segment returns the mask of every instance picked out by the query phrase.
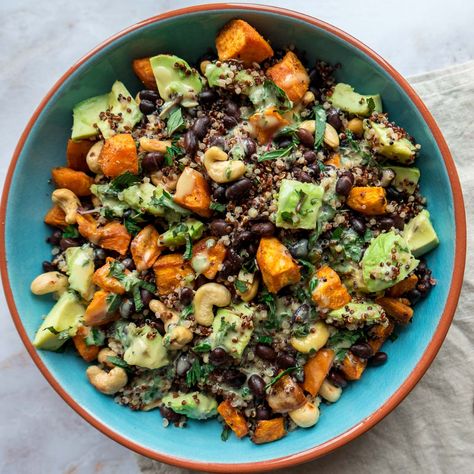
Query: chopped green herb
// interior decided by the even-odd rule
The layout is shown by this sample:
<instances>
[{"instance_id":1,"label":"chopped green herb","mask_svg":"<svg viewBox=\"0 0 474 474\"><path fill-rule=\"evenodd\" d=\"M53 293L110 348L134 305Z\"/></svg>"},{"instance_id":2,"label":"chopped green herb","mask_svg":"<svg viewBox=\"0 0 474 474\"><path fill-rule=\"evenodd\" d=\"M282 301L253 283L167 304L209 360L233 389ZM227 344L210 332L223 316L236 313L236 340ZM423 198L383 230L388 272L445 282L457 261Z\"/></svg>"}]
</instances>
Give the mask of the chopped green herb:
<instances>
[{"instance_id":1,"label":"chopped green herb","mask_svg":"<svg viewBox=\"0 0 474 474\"><path fill-rule=\"evenodd\" d=\"M266 384L265 389L266 390L267 390L280 380L281 378L290 373L298 369L298 367L294 366L296 367L290 367L286 369L281 372L276 376L268 383Z\"/></svg>"},{"instance_id":2,"label":"chopped green herb","mask_svg":"<svg viewBox=\"0 0 474 474\"><path fill-rule=\"evenodd\" d=\"M276 106L279 111L282 112L286 111L292 108L292 103L289 99L286 93L271 80L267 79L264 83L264 88L266 92L269 96L273 96L276 100Z\"/></svg>"},{"instance_id":3,"label":"chopped green herb","mask_svg":"<svg viewBox=\"0 0 474 474\"><path fill-rule=\"evenodd\" d=\"M302 259L298 259L298 263L309 273L313 273L315 268L313 264L310 262L306 260Z\"/></svg>"},{"instance_id":4,"label":"chopped green herb","mask_svg":"<svg viewBox=\"0 0 474 474\"><path fill-rule=\"evenodd\" d=\"M241 280L237 279L234 281L234 285L237 291L241 292L239 293L243 293L247 292L248 288L247 283Z\"/></svg>"},{"instance_id":5,"label":"chopped green herb","mask_svg":"<svg viewBox=\"0 0 474 474\"><path fill-rule=\"evenodd\" d=\"M268 152L265 153L258 158L258 162L261 162L286 157L291 154L292 151L294 147L294 144L292 144L287 147L282 149L275 150Z\"/></svg>"},{"instance_id":6,"label":"chopped green herb","mask_svg":"<svg viewBox=\"0 0 474 474\"><path fill-rule=\"evenodd\" d=\"M190 235L188 234L190 233L186 233L185 236L185 240L186 244L185 251L183 255L183 258L186 260L190 260L192 257L192 240Z\"/></svg>"},{"instance_id":7,"label":"chopped green herb","mask_svg":"<svg viewBox=\"0 0 474 474\"><path fill-rule=\"evenodd\" d=\"M62 236L64 238L75 238L79 237L79 233L76 227L72 225L67 225L63 231Z\"/></svg>"},{"instance_id":8,"label":"chopped green herb","mask_svg":"<svg viewBox=\"0 0 474 474\"><path fill-rule=\"evenodd\" d=\"M108 295L106 299L107 307L107 313L113 313L118 310L119 307L122 300L120 295L112 293L113 294Z\"/></svg>"},{"instance_id":9,"label":"chopped green herb","mask_svg":"<svg viewBox=\"0 0 474 474\"><path fill-rule=\"evenodd\" d=\"M309 282L309 288L311 293L315 290L319 282L319 281L316 277L312 277Z\"/></svg>"},{"instance_id":10,"label":"chopped green herb","mask_svg":"<svg viewBox=\"0 0 474 474\"><path fill-rule=\"evenodd\" d=\"M104 345L103 344L105 340L105 332L100 329L95 327L91 327L88 335L86 336L85 341L86 345L89 346L95 345L98 346Z\"/></svg>"},{"instance_id":11,"label":"chopped green herb","mask_svg":"<svg viewBox=\"0 0 474 474\"><path fill-rule=\"evenodd\" d=\"M322 106L318 105L318 106L314 107L315 123L315 134L314 149L317 150L320 148L323 142L326 125L326 112Z\"/></svg>"},{"instance_id":12,"label":"chopped green herb","mask_svg":"<svg viewBox=\"0 0 474 474\"><path fill-rule=\"evenodd\" d=\"M137 234L141 231L141 226L137 225L136 221L129 217L125 217L124 222L124 224L127 230L130 234L134 236Z\"/></svg>"},{"instance_id":13,"label":"chopped green herb","mask_svg":"<svg viewBox=\"0 0 474 474\"><path fill-rule=\"evenodd\" d=\"M51 326L44 329L50 331L52 334L57 335L59 340L65 340L70 338L69 330L72 328L70 327L67 329L61 331L57 331L53 326Z\"/></svg>"},{"instance_id":14,"label":"chopped green herb","mask_svg":"<svg viewBox=\"0 0 474 474\"><path fill-rule=\"evenodd\" d=\"M193 347L193 351L198 353L205 352L209 352L211 349L212 348L210 344L206 342L201 342L201 343Z\"/></svg>"},{"instance_id":15,"label":"chopped green herb","mask_svg":"<svg viewBox=\"0 0 474 474\"><path fill-rule=\"evenodd\" d=\"M267 344L271 345L273 340L272 337L263 335L258 337L258 342L260 343Z\"/></svg>"},{"instance_id":16,"label":"chopped green herb","mask_svg":"<svg viewBox=\"0 0 474 474\"><path fill-rule=\"evenodd\" d=\"M109 189L113 191L118 192L123 190L141 181L140 177L131 173L127 171L121 175L118 176L111 181Z\"/></svg>"},{"instance_id":17,"label":"chopped green herb","mask_svg":"<svg viewBox=\"0 0 474 474\"><path fill-rule=\"evenodd\" d=\"M192 304L188 305L189 306L184 307L180 314L180 318L183 319L188 319L189 316L193 314L194 310L194 308Z\"/></svg>"},{"instance_id":18,"label":"chopped green herb","mask_svg":"<svg viewBox=\"0 0 474 474\"><path fill-rule=\"evenodd\" d=\"M215 202L211 202L209 206L210 209L215 211L218 212L224 212L226 209L226 205L221 203Z\"/></svg>"},{"instance_id":19,"label":"chopped green herb","mask_svg":"<svg viewBox=\"0 0 474 474\"><path fill-rule=\"evenodd\" d=\"M294 327L292 331L292 335L297 338L302 338L308 335L309 333L309 329L308 325L304 324L302 325L301 325Z\"/></svg>"},{"instance_id":20,"label":"chopped green herb","mask_svg":"<svg viewBox=\"0 0 474 474\"><path fill-rule=\"evenodd\" d=\"M369 97L367 100L368 109L369 111L369 116L375 110L376 106L374 101L372 97Z\"/></svg>"},{"instance_id":21,"label":"chopped green herb","mask_svg":"<svg viewBox=\"0 0 474 474\"><path fill-rule=\"evenodd\" d=\"M364 333L360 330L355 331L345 330L340 330L328 339L327 346L335 351L335 362L342 362L345 357L347 352L351 346L361 339L365 337Z\"/></svg>"},{"instance_id":22,"label":"chopped green herb","mask_svg":"<svg viewBox=\"0 0 474 474\"><path fill-rule=\"evenodd\" d=\"M286 211L282 211L281 214L282 219L286 222L293 223L293 218L294 214L292 212Z\"/></svg>"},{"instance_id":23,"label":"chopped green herb","mask_svg":"<svg viewBox=\"0 0 474 474\"><path fill-rule=\"evenodd\" d=\"M202 379L207 379L208 375L214 370L214 366L211 364L205 364L201 366L198 360L194 360L192 365L186 374L186 384L190 387L195 385Z\"/></svg>"},{"instance_id":24,"label":"chopped green herb","mask_svg":"<svg viewBox=\"0 0 474 474\"><path fill-rule=\"evenodd\" d=\"M108 356L107 359L107 361L116 366L125 369L130 369L130 365L121 358L116 356Z\"/></svg>"},{"instance_id":25,"label":"chopped green herb","mask_svg":"<svg viewBox=\"0 0 474 474\"><path fill-rule=\"evenodd\" d=\"M167 123L166 127L168 135L170 136L175 132L183 128L185 124L183 119L182 112L180 107L178 107L171 112L167 121Z\"/></svg>"},{"instance_id":26,"label":"chopped green herb","mask_svg":"<svg viewBox=\"0 0 474 474\"><path fill-rule=\"evenodd\" d=\"M184 155L184 150L180 147L175 144L170 145L172 146L166 148L166 150L164 158L164 164L167 166L171 166L176 158L180 156Z\"/></svg>"},{"instance_id":27,"label":"chopped green herb","mask_svg":"<svg viewBox=\"0 0 474 474\"><path fill-rule=\"evenodd\" d=\"M226 442L230 436L231 430L228 426L224 426L222 431L221 434L221 440L224 442Z\"/></svg>"}]
</instances>

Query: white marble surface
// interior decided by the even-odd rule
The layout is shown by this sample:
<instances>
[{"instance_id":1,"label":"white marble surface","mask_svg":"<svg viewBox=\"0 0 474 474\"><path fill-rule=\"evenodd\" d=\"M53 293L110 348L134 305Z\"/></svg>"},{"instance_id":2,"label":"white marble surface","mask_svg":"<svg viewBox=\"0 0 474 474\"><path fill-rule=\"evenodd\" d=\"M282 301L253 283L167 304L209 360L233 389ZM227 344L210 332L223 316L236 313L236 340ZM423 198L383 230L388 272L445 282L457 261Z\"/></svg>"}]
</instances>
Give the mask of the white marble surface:
<instances>
[{"instance_id":1,"label":"white marble surface","mask_svg":"<svg viewBox=\"0 0 474 474\"><path fill-rule=\"evenodd\" d=\"M0 178L2 182L16 142L34 108L59 76L75 61L102 40L129 25L163 11L198 3L190 1L118 0L111 2L96 0L67 1L1 0L0 5L0 100L3 112L0 116L1 143L0 164ZM140 471L135 456L88 425L65 404L48 385L27 355L13 326L2 293L0 322L0 473L125 473L132 474ZM429 0L386 2L356 2L347 0L310 2L301 0L264 2L288 7L316 16L342 28L360 39L377 51L405 75L413 75L474 59L474 3L466 0L437 1Z\"/></svg>"}]
</instances>

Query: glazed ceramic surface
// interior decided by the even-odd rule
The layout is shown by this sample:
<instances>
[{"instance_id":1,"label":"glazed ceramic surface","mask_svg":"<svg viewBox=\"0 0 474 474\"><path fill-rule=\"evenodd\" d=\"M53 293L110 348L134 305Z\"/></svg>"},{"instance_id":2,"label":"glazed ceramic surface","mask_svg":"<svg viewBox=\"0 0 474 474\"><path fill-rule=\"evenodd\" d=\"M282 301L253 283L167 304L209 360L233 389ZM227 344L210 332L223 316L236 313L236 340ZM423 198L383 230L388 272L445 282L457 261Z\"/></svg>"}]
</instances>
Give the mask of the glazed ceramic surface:
<instances>
[{"instance_id":1,"label":"glazed ceramic surface","mask_svg":"<svg viewBox=\"0 0 474 474\"><path fill-rule=\"evenodd\" d=\"M18 147L4 193L3 203L5 248L2 272L7 298L16 324L30 353L53 386L84 417L116 440L146 455L175 464L206 470L238 471L269 469L297 463L323 454L348 441L372 426L399 403L422 375L437 352L452 319L462 280L465 230L462 198L454 166L446 146L434 122L407 84L384 62L355 40L330 26L304 16L267 7L215 6L186 9L180 14L171 13L137 25L98 48L64 76L33 117ZM441 242L440 246L426 257L438 283L427 299L417 304L413 323L401 331L395 343L387 342L383 349L388 353L388 362L382 367L368 369L360 382L350 384L337 404L322 407L320 420L315 428L306 430L300 429L273 443L259 446L232 436L225 443L220 440L221 426L217 421L189 422L185 429L163 428L159 412L135 412L114 403L112 399L97 392L87 381L85 375L86 363L70 351L65 354L37 351L30 344L41 321L53 304L51 298L31 295L29 283L41 270L41 262L51 258L49 245L44 242L51 230L43 223L43 217L50 204L50 169L65 163L65 147L72 123L72 108L79 101L108 91L115 80L122 80L133 94L142 88L131 68L131 59L162 53L173 53L193 63L214 43L216 33L226 22L235 17L243 18L270 40L275 48L292 44L305 53L309 65L318 60L342 64L336 75L338 80L350 83L361 93L380 93L391 119L408 130L422 147L417 163L422 172L421 191L428 199L428 207Z\"/></svg>"}]
</instances>

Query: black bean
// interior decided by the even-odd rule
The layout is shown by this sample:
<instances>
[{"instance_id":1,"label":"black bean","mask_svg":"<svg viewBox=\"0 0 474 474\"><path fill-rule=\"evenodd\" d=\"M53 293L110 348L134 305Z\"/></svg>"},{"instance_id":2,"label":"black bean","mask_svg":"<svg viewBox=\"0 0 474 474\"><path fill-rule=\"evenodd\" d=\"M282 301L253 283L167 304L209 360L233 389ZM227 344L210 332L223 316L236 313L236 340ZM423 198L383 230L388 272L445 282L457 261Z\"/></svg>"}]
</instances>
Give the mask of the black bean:
<instances>
[{"instance_id":1,"label":"black bean","mask_svg":"<svg viewBox=\"0 0 474 474\"><path fill-rule=\"evenodd\" d=\"M106 254L105 250L101 248L97 248L95 249L94 250L94 259L101 260L105 260L107 255Z\"/></svg>"},{"instance_id":2,"label":"black bean","mask_svg":"<svg viewBox=\"0 0 474 474\"><path fill-rule=\"evenodd\" d=\"M340 371L335 370L331 370L328 377L330 382L334 384L335 386L343 388L347 386L347 382L343 375Z\"/></svg>"},{"instance_id":3,"label":"black bean","mask_svg":"<svg viewBox=\"0 0 474 474\"><path fill-rule=\"evenodd\" d=\"M319 177L321 173L321 169L319 165L319 163L313 163L308 165L308 172L313 179Z\"/></svg>"},{"instance_id":4,"label":"black bean","mask_svg":"<svg viewBox=\"0 0 474 474\"><path fill-rule=\"evenodd\" d=\"M272 412L270 408L266 406L260 406L256 408L256 412L255 417L258 420L267 420L271 418L272 416Z\"/></svg>"},{"instance_id":5,"label":"black bean","mask_svg":"<svg viewBox=\"0 0 474 474\"><path fill-rule=\"evenodd\" d=\"M212 235L218 236L222 236L230 234L232 231L232 226L223 219L214 219L209 225L210 231Z\"/></svg>"},{"instance_id":6,"label":"black bean","mask_svg":"<svg viewBox=\"0 0 474 474\"><path fill-rule=\"evenodd\" d=\"M309 165L310 164L316 162L317 156L316 152L309 150L304 152L303 157Z\"/></svg>"},{"instance_id":7,"label":"black bean","mask_svg":"<svg viewBox=\"0 0 474 474\"><path fill-rule=\"evenodd\" d=\"M301 305L300 305L294 312L292 316L292 323L302 323L306 322L309 318L311 314L311 308L309 304L305 303Z\"/></svg>"},{"instance_id":8,"label":"black bean","mask_svg":"<svg viewBox=\"0 0 474 474\"><path fill-rule=\"evenodd\" d=\"M309 73L309 76L310 84L314 86L315 85L316 85L320 82L321 78L319 72L314 68L312 68Z\"/></svg>"},{"instance_id":9,"label":"black bean","mask_svg":"<svg viewBox=\"0 0 474 474\"><path fill-rule=\"evenodd\" d=\"M258 250L258 248L259 242L250 242L246 248L245 249L248 253L250 257L251 257L255 256Z\"/></svg>"},{"instance_id":10,"label":"black bean","mask_svg":"<svg viewBox=\"0 0 474 474\"><path fill-rule=\"evenodd\" d=\"M230 129L234 127L238 124L238 122L237 118L231 115L225 115L222 120L223 125L226 130Z\"/></svg>"},{"instance_id":11,"label":"black bean","mask_svg":"<svg viewBox=\"0 0 474 474\"><path fill-rule=\"evenodd\" d=\"M227 253L227 256L222 265L222 269L219 273L219 277L225 279L229 276L236 274L240 271L242 264L242 259L235 250L231 248Z\"/></svg>"},{"instance_id":12,"label":"black bean","mask_svg":"<svg viewBox=\"0 0 474 474\"><path fill-rule=\"evenodd\" d=\"M246 375L239 371L234 369L228 369L230 370L226 370L223 374L223 380L231 386L235 388L239 388L245 383L246 379Z\"/></svg>"},{"instance_id":13,"label":"black bean","mask_svg":"<svg viewBox=\"0 0 474 474\"><path fill-rule=\"evenodd\" d=\"M387 361L388 357L386 353L384 352L377 352L374 356L369 359L369 361L370 365L377 366L384 364Z\"/></svg>"},{"instance_id":14,"label":"black bean","mask_svg":"<svg viewBox=\"0 0 474 474\"><path fill-rule=\"evenodd\" d=\"M403 195L398 190L391 186L390 185L387 189L386 187L386 194L387 198L391 201L398 201L402 199Z\"/></svg>"},{"instance_id":15,"label":"black bean","mask_svg":"<svg viewBox=\"0 0 474 474\"><path fill-rule=\"evenodd\" d=\"M422 259L417 267L417 272L421 274L422 273L426 272L428 270L427 266L426 261L423 260Z\"/></svg>"},{"instance_id":16,"label":"black bean","mask_svg":"<svg viewBox=\"0 0 474 474\"><path fill-rule=\"evenodd\" d=\"M287 138L283 138L282 140L278 142L278 147L281 148L286 148L293 144L291 140Z\"/></svg>"},{"instance_id":17,"label":"black bean","mask_svg":"<svg viewBox=\"0 0 474 474\"><path fill-rule=\"evenodd\" d=\"M379 227L384 230L390 230L394 225L395 224L393 218L388 216L383 216L385 217L380 217L378 220Z\"/></svg>"},{"instance_id":18,"label":"black bean","mask_svg":"<svg viewBox=\"0 0 474 474\"><path fill-rule=\"evenodd\" d=\"M243 141L245 153L247 157L249 157L256 153L256 144L254 140L250 138L248 138Z\"/></svg>"},{"instance_id":19,"label":"black bean","mask_svg":"<svg viewBox=\"0 0 474 474\"><path fill-rule=\"evenodd\" d=\"M180 290L179 297L180 301L183 305L188 306L192 302L194 295L194 293L192 289L188 287L185 287Z\"/></svg>"},{"instance_id":20,"label":"black bean","mask_svg":"<svg viewBox=\"0 0 474 474\"><path fill-rule=\"evenodd\" d=\"M217 347L211 351L209 355L209 359L212 364L216 366L219 366L224 364L228 361L229 357L227 353L223 348L219 347Z\"/></svg>"},{"instance_id":21,"label":"black bean","mask_svg":"<svg viewBox=\"0 0 474 474\"><path fill-rule=\"evenodd\" d=\"M249 378L247 382L249 388L255 397L262 398L264 397L265 393L265 381L259 375L255 374L254 374L249 377Z\"/></svg>"},{"instance_id":22,"label":"black bean","mask_svg":"<svg viewBox=\"0 0 474 474\"><path fill-rule=\"evenodd\" d=\"M129 257L128 257L124 259L123 259L121 263L126 269L133 270L135 269L135 265L133 259Z\"/></svg>"},{"instance_id":23,"label":"black bean","mask_svg":"<svg viewBox=\"0 0 474 474\"><path fill-rule=\"evenodd\" d=\"M364 235L366 231L366 227L365 222L361 219L357 217L352 217L350 221L351 223L352 228L360 235Z\"/></svg>"},{"instance_id":24,"label":"black bean","mask_svg":"<svg viewBox=\"0 0 474 474\"><path fill-rule=\"evenodd\" d=\"M62 237L62 232L58 230L56 230L45 240L52 245L58 245Z\"/></svg>"},{"instance_id":25,"label":"black bean","mask_svg":"<svg viewBox=\"0 0 474 474\"><path fill-rule=\"evenodd\" d=\"M196 290L200 287L207 283L209 283L208 282L207 278L203 275L200 275L195 279L194 284L194 289Z\"/></svg>"},{"instance_id":26,"label":"black bean","mask_svg":"<svg viewBox=\"0 0 474 474\"><path fill-rule=\"evenodd\" d=\"M60 247L63 251L71 247L79 246L80 244L78 240L73 238L61 238L59 244Z\"/></svg>"},{"instance_id":27,"label":"black bean","mask_svg":"<svg viewBox=\"0 0 474 474\"><path fill-rule=\"evenodd\" d=\"M181 416L168 407L164 406L163 406L159 408L161 415L169 421L175 423L180 421Z\"/></svg>"},{"instance_id":28,"label":"black bean","mask_svg":"<svg viewBox=\"0 0 474 474\"><path fill-rule=\"evenodd\" d=\"M274 361L276 358L276 353L275 351L272 347L262 343L257 343L255 350L255 354L262 359L270 361Z\"/></svg>"},{"instance_id":29,"label":"black bean","mask_svg":"<svg viewBox=\"0 0 474 474\"><path fill-rule=\"evenodd\" d=\"M152 102L156 102L160 98L158 93L156 91L152 90L141 90L139 94L139 98L142 100L147 100Z\"/></svg>"},{"instance_id":30,"label":"black bean","mask_svg":"<svg viewBox=\"0 0 474 474\"><path fill-rule=\"evenodd\" d=\"M226 188L223 186L218 185L213 192L213 199L220 203L224 203L226 202L226 198L225 194Z\"/></svg>"},{"instance_id":31,"label":"black bean","mask_svg":"<svg viewBox=\"0 0 474 474\"><path fill-rule=\"evenodd\" d=\"M198 142L194 133L192 130L188 130L184 135L183 144L185 150L188 155L194 156L198 148Z\"/></svg>"},{"instance_id":32,"label":"black bean","mask_svg":"<svg viewBox=\"0 0 474 474\"><path fill-rule=\"evenodd\" d=\"M128 299L124 299L121 303L119 307L119 312L121 317L126 319L127 318L132 314L134 307L134 305L132 301Z\"/></svg>"},{"instance_id":33,"label":"black bean","mask_svg":"<svg viewBox=\"0 0 474 474\"><path fill-rule=\"evenodd\" d=\"M340 130L342 127L342 121L337 110L331 107L332 108L328 109L326 113L327 117L327 122L331 125L337 130Z\"/></svg>"},{"instance_id":34,"label":"black bean","mask_svg":"<svg viewBox=\"0 0 474 474\"><path fill-rule=\"evenodd\" d=\"M309 173L306 172L299 168L295 168L293 171L294 178L299 181L302 182L311 182L313 181Z\"/></svg>"},{"instance_id":35,"label":"black bean","mask_svg":"<svg viewBox=\"0 0 474 474\"><path fill-rule=\"evenodd\" d=\"M152 114L156 109L156 107L155 103L149 100L141 100L139 106L141 112L146 115Z\"/></svg>"},{"instance_id":36,"label":"black bean","mask_svg":"<svg viewBox=\"0 0 474 474\"><path fill-rule=\"evenodd\" d=\"M256 237L254 233L250 231L245 230L241 230L236 232L234 237L232 243L235 247L240 247L252 241Z\"/></svg>"},{"instance_id":37,"label":"black bean","mask_svg":"<svg viewBox=\"0 0 474 474\"><path fill-rule=\"evenodd\" d=\"M296 358L289 354L279 354L277 357L276 362L279 368L284 369L296 366Z\"/></svg>"},{"instance_id":38,"label":"black bean","mask_svg":"<svg viewBox=\"0 0 474 474\"><path fill-rule=\"evenodd\" d=\"M414 305L420 300L422 296L420 292L416 289L412 289L403 296L406 297L410 300L411 305Z\"/></svg>"},{"instance_id":39,"label":"black bean","mask_svg":"<svg viewBox=\"0 0 474 474\"><path fill-rule=\"evenodd\" d=\"M400 230L403 230L405 225L404 221L403 220L400 216L396 215L394 217L393 215L394 227Z\"/></svg>"},{"instance_id":40,"label":"black bean","mask_svg":"<svg viewBox=\"0 0 474 474\"><path fill-rule=\"evenodd\" d=\"M195 135L198 139L201 139L205 137L210 126L211 122L211 120L206 116L202 116L195 121L192 127L192 129Z\"/></svg>"},{"instance_id":41,"label":"black bean","mask_svg":"<svg viewBox=\"0 0 474 474\"><path fill-rule=\"evenodd\" d=\"M153 293L143 288L141 289L140 290L141 298L144 305L144 306L148 306L149 304L153 298Z\"/></svg>"},{"instance_id":42,"label":"black bean","mask_svg":"<svg viewBox=\"0 0 474 474\"><path fill-rule=\"evenodd\" d=\"M158 331L161 336L164 336L166 333L164 325L164 322L160 319L159 319L154 322L154 325Z\"/></svg>"},{"instance_id":43,"label":"black bean","mask_svg":"<svg viewBox=\"0 0 474 474\"><path fill-rule=\"evenodd\" d=\"M267 237L272 236L275 232L275 226L272 222L268 221L266 222L260 222L253 225L252 224L251 230L253 233L258 235L262 237Z\"/></svg>"},{"instance_id":44,"label":"black bean","mask_svg":"<svg viewBox=\"0 0 474 474\"><path fill-rule=\"evenodd\" d=\"M227 114L236 118L237 119L239 119L241 114L240 113L240 109L238 105L235 102L231 101L226 101L224 105L224 110Z\"/></svg>"},{"instance_id":45,"label":"black bean","mask_svg":"<svg viewBox=\"0 0 474 474\"><path fill-rule=\"evenodd\" d=\"M295 258L304 258L308 256L309 249L308 247L309 243L307 239L301 239L295 243L288 246L288 249L291 255Z\"/></svg>"},{"instance_id":46,"label":"black bean","mask_svg":"<svg viewBox=\"0 0 474 474\"><path fill-rule=\"evenodd\" d=\"M344 175L343 175L338 178L338 179L336 183L336 188L335 186L336 193L344 196L348 196L352 188L353 184L348 176Z\"/></svg>"},{"instance_id":47,"label":"black bean","mask_svg":"<svg viewBox=\"0 0 474 474\"><path fill-rule=\"evenodd\" d=\"M226 198L231 201L240 201L246 198L250 192L252 188L252 184L251 180L247 178L243 178L235 182L227 187L226 192Z\"/></svg>"},{"instance_id":48,"label":"black bean","mask_svg":"<svg viewBox=\"0 0 474 474\"><path fill-rule=\"evenodd\" d=\"M309 147L309 148L314 146L314 135L310 132L307 130L303 128L299 128L297 131L297 135L300 141L304 146Z\"/></svg>"},{"instance_id":49,"label":"black bean","mask_svg":"<svg viewBox=\"0 0 474 474\"><path fill-rule=\"evenodd\" d=\"M370 357L374 354L373 350L369 344L364 342L360 342L353 345L350 349L351 352L358 357L365 359L371 358Z\"/></svg>"},{"instance_id":50,"label":"black bean","mask_svg":"<svg viewBox=\"0 0 474 474\"><path fill-rule=\"evenodd\" d=\"M56 271L57 270L56 266L52 263L48 261L43 261L42 264L43 271L46 272Z\"/></svg>"},{"instance_id":51,"label":"black bean","mask_svg":"<svg viewBox=\"0 0 474 474\"><path fill-rule=\"evenodd\" d=\"M211 138L209 144L211 146L215 146L220 148L225 151L226 149L227 151L227 144L225 138L219 135L218 135Z\"/></svg>"},{"instance_id":52,"label":"black bean","mask_svg":"<svg viewBox=\"0 0 474 474\"><path fill-rule=\"evenodd\" d=\"M212 89L207 89L202 91L201 91L198 97L200 102L202 102L208 104L213 102L216 100L217 96L214 90Z\"/></svg>"},{"instance_id":53,"label":"black bean","mask_svg":"<svg viewBox=\"0 0 474 474\"><path fill-rule=\"evenodd\" d=\"M156 171L161 168L161 166L164 160L164 154L160 152L148 152L143 158L141 164L143 171L150 173Z\"/></svg>"}]
</instances>

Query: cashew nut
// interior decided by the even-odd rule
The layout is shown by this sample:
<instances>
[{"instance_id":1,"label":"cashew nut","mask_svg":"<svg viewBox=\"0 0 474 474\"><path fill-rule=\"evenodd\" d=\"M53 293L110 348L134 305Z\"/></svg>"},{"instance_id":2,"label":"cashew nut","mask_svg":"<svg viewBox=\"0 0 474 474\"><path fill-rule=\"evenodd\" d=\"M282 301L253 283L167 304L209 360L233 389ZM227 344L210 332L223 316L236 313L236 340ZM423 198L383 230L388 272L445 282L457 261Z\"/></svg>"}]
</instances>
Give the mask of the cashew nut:
<instances>
[{"instance_id":1,"label":"cashew nut","mask_svg":"<svg viewBox=\"0 0 474 474\"><path fill-rule=\"evenodd\" d=\"M325 144L334 149L338 147L340 143L339 136L335 128L331 125L327 123L326 124L326 125L323 139Z\"/></svg>"},{"instance_id":2,"label":"cashew nut","mask_svg":"<svg viewBox=\"0 0 474 474\"><path fill-rule=\"evenodd\" d=\"M316 133L315 132L315 120L307 120L300 123L299 128L303 128L304 129L312 134Z\"/></svg>"},{"instance_id":3,"label":"cashew nut","mask_svg":"<svg viewBox=\"0 0 474 474\"><path fill-rule=\"evenodd\" d=\"M342 393L342 388L334 385L326 379L325 379L322 384L319 391L319 395L329 402L333 403L337 401L340 397Z\"/></svg>"},{"instance_id":4,"label":"cashew nut","mask_svg":"<svg viewBox=\"0 0 474 474\"><path fill-rule=\"evenodd\" d=\"M244 302L248 302L252 300L256 295L258 291L259 285L259 280L256 274L248 273L242 270L238 274L238 280L245 283L248 289L244 292L239 291L236 287L236 292L241 298Z\"/></svg>"},{"instance_id":5,"label":"cashew nut","mask_svg":"<svg viewBox=\"0 0 474 474\"><path fill-rule=\"evenodd\" d=\"M304 95L302 99L302 104L306 106L315 101L315 96L313 92L309 91L307 91Z\"/></svg>"},{"instance_id":6,"label":"cashew nut","mask_svg":"<svg viewBox=\"0 0 474 474\"><path fill-rule=\"evenodd\" d=\"M304 353L308 353L312 351L312 350L317 351L325 345L329 337L329 330L327 325L322 321L318 321L310 328L310 332L305 336L301 338L292 337L290 341L291 345L299 352Z\"/></svg>"},{"instance_id":7,"label":"cashew nut","mask_svg":"<svg viewBox=\"0 0 474 474\"><path fill-rule=\"evenodd\" d=\"M148 152L157 152L166 153L167 148L172 146L171 141L167 140L162 141L162 140L147 138L142 136L139 140L141 150Z\"/></svg>"},{"instance_id":8,"label":"cashew nut","mask_svg":"<svg viewBox=\"0 0 474 474\"><path fill-rule=\"evenodd\" d=\"M101 140L97 142L92 146L87 154L86 159L87 164L89 168L93 173L97 174L101 174L102 170L99 163L99 157L105 142Z\"/></svg>"},{"instance_id":9,"label":"cashew nut","mask_svg":"<svg viewBox=\"0 0 474 474\"><path fill-rule=\"evenodd\" d=\"M196 291L193 301L195 321L199 324L205 326L211 326L214 319L213 306L224 307L229 305L231 301L231 295L229 291L225 286L215 283L206 283Z\"/></svg>"},{"instance_id":10,"label":"cashew nut","mask_svg":"<svg viewBox=\"0 0 474 474\"><path fill-rule=\"evenodd\" d=\"M89 381L96 389L105 394L110 395L114 394L123 388L128 383L128 379L125 369L118 367L114 367L109 373L94 365L87 368L86 373Z\"/></svg>"},{"instance_id":11,"label":"cashew nut","mask_svg":"<svg viewBox=\"0 0 474 474\"><path fill-rule=\"evenodd\" d=\"M30 288L33 294L38 295L42 295L54 292L61 294L67 289L68 285L68 278L61 273L54 271L50 271L42 274L36 277L32 282Z\"/></svg>"},{"instance_id":12,"label":"cashew nut","mask_svg":"<svg viewBox=\"0 0 474 474\"><path fill-rule=\"evenodd\" d=\"M169 176L164 176L162 170L150 173L150 178L153 184L156 186L164 188L167 192L173 192L176 188L178 180L178 175L173 173Z\"/></svg>"},{"instance_id":13,"label":"cashew nut","mask_svg":"<svg viewBox=\"0 0 474 474\"><path fill-rule=\"evenodd\" d=\"M217 183L221 184L235 181L245 174L246 170L245 162L238 160L228 160L228 155L220 148L216 146L213 146L206 151L203 158L203 163L210 178Z\"/></svg>"},{"instance_id":14,"label":"cashew nut","mask_svg":"<svg viewBox=\"0 0 474 474\"><path fill-rule=\"evenodd\" d=\"M66 223L71 224L76 224L77 209L81 204L79 199L73 192L68 189L61 188L55 190L52 194L52 199L53 203L58 205L65 213L65 219Z\"/></svg>"},{"instance_id":15,"label":"cashew nut","mask_svg":"<svg viewBox=\"0 0 474 474\"><path fill-rule=\"evenodd\" d=\"M181 349L192 340L193 336L191 330L183 326L173 326L166 334L163 338L163 345L168 348L172 350L176 350Z\"/></svg>"},{"instance_id":16,"label":"cashew nut","mask_svg":"<svg viewBox=\"0 0 474 474\"><path fill-rule=\"evenodd\" d=\"M363 128L363 120L359 118L353 118L348 122L347 127L352 133L358 137L362 136L364 131Z\"/></svg>"},{"instance_id":17,"label":"cashew nut","mask_svg":"<svg viewBox=\"0 0 474 474\"><path fill-rule=\"evenodd\" d=\"M108 357L117 357L117 353L111 349L109 348L104 348L99 351L97 359L98 359L98 362L106 366L107 367L112 368L116 366L113 363L108 360Z\"/></svg>"},{"instance_id":18,"label":"cashew nut","mask_svg":"<svg viewBox=\"0 0 474 474\"><path fill-rule=\"evenodd\" d=\"M149 306L150 310L154 312L157 318L159 318L163 321L164 325L165 331L168 331L169 326L178 324L179 320L179 316L177 313L166 306L159 300L154 299L150 301Z\"/></svg>"},{"instance_id":19,"label":"cashew nut","mask_svg":"<svg viewBox=\"0 0 474 474\"><path fill-rule=\"evenodd\" d=\"M299 408L288 413L290 417L296 425L303 428L307 428L315 425L319 418L319 409L314 403L310 402L306 402L303 406Z\"/></svg>"}]
</instances>

